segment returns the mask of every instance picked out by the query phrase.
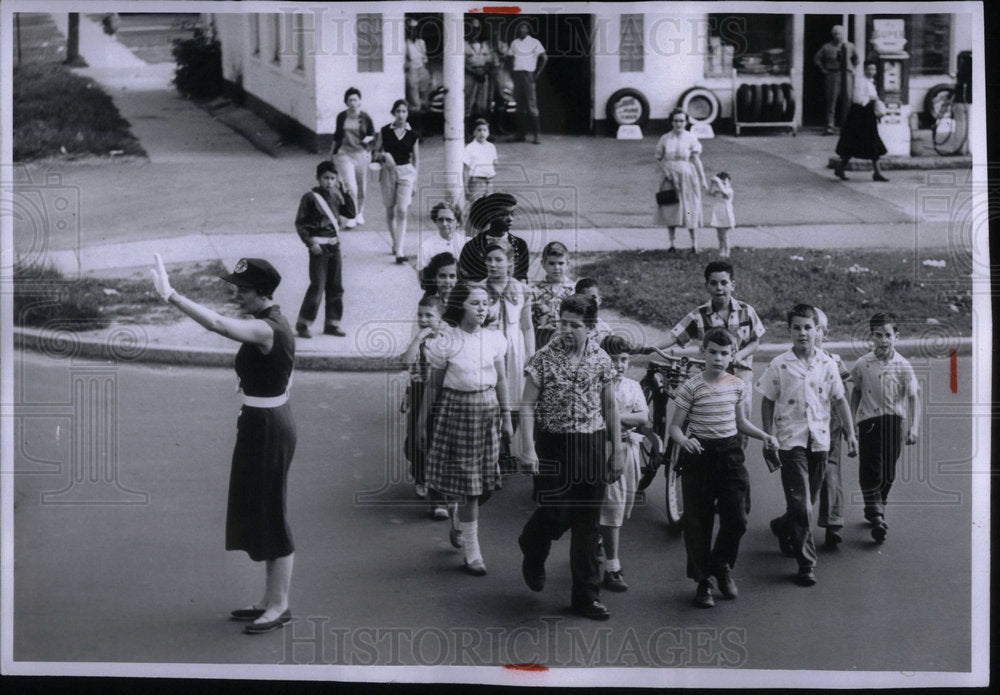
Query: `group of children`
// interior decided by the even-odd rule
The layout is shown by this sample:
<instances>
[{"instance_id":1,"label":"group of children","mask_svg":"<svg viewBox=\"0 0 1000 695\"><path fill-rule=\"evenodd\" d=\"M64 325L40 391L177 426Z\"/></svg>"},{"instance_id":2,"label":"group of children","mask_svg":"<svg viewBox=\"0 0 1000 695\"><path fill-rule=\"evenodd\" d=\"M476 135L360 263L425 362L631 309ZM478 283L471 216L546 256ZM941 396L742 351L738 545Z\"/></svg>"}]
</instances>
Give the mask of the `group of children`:
<instances>
[{"instance_id":1,"label":"group of children","mask_svg":"<svg viewBox=\"0 0 1000 695\"><path fill-rule=\"evenodd\" d=\"M601 347L613 363L616 410L625 452L621 476L605 486L598 524L605 558L602 586L615 592L628 589L618 552L620 527L631 511L640 474L639 441L651 434L645 397L639 383L625 376L631 354L657 352L698 340L705 360L704 371L682 384L675 395L676 412L667 433L679 449L685 511L684 532L689 577L697 582L695 605L713 606L713 577L723 598L734 599L739 593L732 575L749 510L749 478L745 465L746 436L762 440L768 466L780 473L787 509L769 524L782 553L797 559L796 583L806 587L815 583L816 550L811 531L814 507L819 503L819 525L826 528L826 546L833 549L842 539L842 487L839 456L840 442L846 440L849 457L860 453L859 476L872 538L879 544L887 539L886 503L903 442L916 443L920 418L919 388L911 365L895 351L899 320L890 313L876 313L869 322L874 349L849 368L821 346L828 327L825 314L812 305L796 304L786 316L792 347L775 357L754 383L753 358L765 329L753 307L734 298L734 270L728 262L715 260L703 273L710 300L683 317L661 346L636 346L595 322L587 328L588 341ZM424 275L425 294L418 304L418 332L402 357L410 372L409 427L405 450L420 497L429 495L433 519L452 519L451 543L465 551L465 569L476 576L487 572L478 543L478 507L500 483L500 444L513 441L526 372L531 373L533 353L567 331L560 319L568 298L582 295L597 304L601 295L594 280L568 280L568 248L554 241L542 251L543 280L525 286L510 277L510 258L502 247L487 249L488 279L482 284L459 281L455 257L433 258ZM751 422L750 406L754 388L761 393L760 428ZM606 617L606 611L589 611L588 617ZM715 516L720 526L713 542Z\"/></svg>"}]
</instances>

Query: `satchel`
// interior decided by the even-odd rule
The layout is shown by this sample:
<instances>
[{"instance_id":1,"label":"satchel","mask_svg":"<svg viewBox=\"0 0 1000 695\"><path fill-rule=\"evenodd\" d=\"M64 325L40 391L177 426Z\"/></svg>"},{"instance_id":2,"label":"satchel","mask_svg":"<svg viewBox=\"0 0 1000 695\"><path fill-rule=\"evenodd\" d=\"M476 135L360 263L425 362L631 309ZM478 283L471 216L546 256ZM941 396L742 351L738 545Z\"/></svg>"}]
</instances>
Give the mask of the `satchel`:
<instances>
[{"instance_id":1,"label":"satchel","mask_svg":"<svg viewBox=\"0 0 1000 695\"><path fill-rule=\"evenodd\" d=\"M656 205L676 205L680 199L677 196L677 189L673 187L668 179L663 179L663 182L660 186L661 190L656 192ZM670 188L663 189L663 186L670 186Z\"/></svg>"}]
</instances>

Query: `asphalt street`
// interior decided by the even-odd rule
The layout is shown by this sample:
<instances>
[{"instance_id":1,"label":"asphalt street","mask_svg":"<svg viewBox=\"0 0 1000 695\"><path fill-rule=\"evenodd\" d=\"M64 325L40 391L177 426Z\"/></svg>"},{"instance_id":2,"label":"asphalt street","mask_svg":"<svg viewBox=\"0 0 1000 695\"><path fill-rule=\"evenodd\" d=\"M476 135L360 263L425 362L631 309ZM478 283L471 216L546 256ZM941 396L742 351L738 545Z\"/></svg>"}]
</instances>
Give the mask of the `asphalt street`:
<instances>
[{"instance_id":1,"label":"asphalt street","mask_svg":"<svg viewBox=\"0 0 1000 695\"><path fill-rule=\"evenodd\" d=\"M973 433L990 421L969 418L970 405L986 400L974 390L969 357L956 362L957 394L950 389L948 361L913 360L926 395L921 443L906 450L890 500L888 541L875 546L862 519L855 460L845 459L846 528L840 550L820 553L815 588L798 588L791 580L796 563L780 555L766 523L784 507L779 479L768 473L753 442L749 463L753 505L735 574L741 593L736 602L719 601L712 611L692 607L694 584L686 579L683 540L665 529L662 476L623 528L621 556L630 590L623 594L603 593L613 618L597 624L569 613L568 538L555 543L548 565L548 586L535 595L522 584L516 535L532 509L529 478L513 476L482 510L480 538L489 574L481 579L463 574L461 553L449 546L446 523L431 521L413 495L400 454L402 374L297 373L291 402L299 430L287 501L297 550L292 595L295 621L277 634L249 637L227 618L230 610L259 598L264 572L243 554L223 551L226 491L238 404L233 373L228 370L105 364L19 353L15 355L15 536L13 657L18 661L126 662L232 664L233 677L245 672L239 664L456 665L488 666L532 662L552 667L628 666L861 671L965 671L970 668L972 481L970 466Z\"/></svg>"}]
</instances>

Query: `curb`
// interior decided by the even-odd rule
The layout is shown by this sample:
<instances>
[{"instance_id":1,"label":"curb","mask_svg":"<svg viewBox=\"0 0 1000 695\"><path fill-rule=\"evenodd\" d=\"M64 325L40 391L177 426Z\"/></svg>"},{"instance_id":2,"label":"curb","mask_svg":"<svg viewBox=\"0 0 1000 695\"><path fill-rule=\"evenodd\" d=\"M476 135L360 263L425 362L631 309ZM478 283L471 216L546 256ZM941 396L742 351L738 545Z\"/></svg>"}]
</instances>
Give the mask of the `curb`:
<instances>
[{"instance_id":1,"label":"curb","mask_svg":"<svg viewBox=\"0 0 1000 695\"><path fill-rule=\"evenodd\" d=\"M83 339L68 331L46 331L14 327L13 340L15 349L41 353L50 357L67 359L84 358L126 363L232 368L236 349L200 348L167 345L147 346L138 344L133 333L126 330L111 334L105 340ZM375 372L394 372L403 370L395 356L335 355L307 354L296 355L294 368L305 371ZM947 359L953 350L956 355L966 356L973 353L973 338L942 336L938 338L899 340L896 345L897 351L905 356L935 359ZM824 348L842 355L862 354L868 350L867 344L855 342L832 342L824 344ZM765 358L771 358L789 349L790 344L770 343L762 345L754 357L759 362Z\"/></svg>"},{"instance_id":2,"label":"curb","mask_svg":"<svg viewBox=\"0 0 1000 695\"><path fill-rule=\"evenodd\" d=\"M971 156L898 157L888 156L878 159L882 170L926 170L971 168L973 163ZM872 165L870 160L852 158L845 167L845 171L872 171ZM840 163L840 158L832 155L827 162L827 169L835 169Z\"/></svg>"}]
</instances>

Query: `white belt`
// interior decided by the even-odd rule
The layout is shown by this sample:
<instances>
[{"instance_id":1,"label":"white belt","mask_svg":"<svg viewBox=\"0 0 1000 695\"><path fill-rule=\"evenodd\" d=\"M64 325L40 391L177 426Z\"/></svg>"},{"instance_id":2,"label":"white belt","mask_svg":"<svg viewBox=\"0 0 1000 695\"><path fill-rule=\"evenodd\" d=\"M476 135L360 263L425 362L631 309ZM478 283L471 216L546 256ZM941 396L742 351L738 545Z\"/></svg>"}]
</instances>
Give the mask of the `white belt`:
<instances>
[{"instance_id":1,"label":"white belt","mask_svg":"<svg viewBox=\"0 0 1000 695\"><path fill-rule=\"evenodd\" d=\"M336 237L309 237L310 243L321 245L335 245L339 244L339 239Z\"/></svg>"},{"instance_id":2,"label":"white belt","mask_svg":"<svg viewBox=\"0 0 1000 695\"><path fill-rule=\"evenodd\" d=\"M270 397L258 397L250 396L241 393L242 403L246 406L258 408L275 408L285 404L290 397L287 391L280 396Z\"/></svg>"}]
</instances>

